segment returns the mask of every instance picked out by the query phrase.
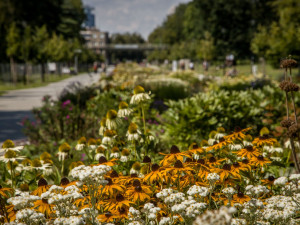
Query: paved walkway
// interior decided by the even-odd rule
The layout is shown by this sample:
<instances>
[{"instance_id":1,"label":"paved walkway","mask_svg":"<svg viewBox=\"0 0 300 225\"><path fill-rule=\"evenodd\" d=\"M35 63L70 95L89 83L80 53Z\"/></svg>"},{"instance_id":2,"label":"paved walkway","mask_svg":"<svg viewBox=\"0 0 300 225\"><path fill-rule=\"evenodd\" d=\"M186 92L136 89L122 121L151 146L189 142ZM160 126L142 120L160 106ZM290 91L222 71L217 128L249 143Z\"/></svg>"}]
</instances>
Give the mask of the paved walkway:
<instances>
[{"instance_id":1,"label":"paved walkway","mask_svg":"<svg viewBox=\"0 0 300 225\"><path fill-rule=\"evenodd\" d=\"M42 102L41 100L44 95L49 95L56 99L64 88L74 82L79 82L85 86L90 85L99 80L100 76L99 74L82 74L58 82L52 83L46 86L42 87L27 89L9 91L0 97L0 142L1 142L9 138L15 140L25 138L24 134L22 132L22 127L21 122L24 117L28 118L33 119L33 116L31 112L32 108L41 106Z\"/></svg>"}]
</instances>

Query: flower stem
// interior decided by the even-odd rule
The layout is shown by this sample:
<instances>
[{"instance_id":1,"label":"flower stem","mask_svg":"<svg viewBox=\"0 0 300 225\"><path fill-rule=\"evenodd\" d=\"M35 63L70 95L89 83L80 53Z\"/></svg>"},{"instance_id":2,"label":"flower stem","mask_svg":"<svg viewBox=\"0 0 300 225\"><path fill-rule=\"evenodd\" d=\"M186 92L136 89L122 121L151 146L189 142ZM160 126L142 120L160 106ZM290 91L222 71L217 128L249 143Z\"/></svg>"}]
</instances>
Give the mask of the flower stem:
<instances>
[{"instance_id":1,"label":"flower stem","mask_svg":"<svg viewBox=\"0 0 300 225\"><path fill-rule=\"evenodd\" d=\"M62 163L61 174L63 178L64 166L64 160L62 160Z\"/></svg>"},{"instance_id":2,"label":"flower stem","mask_svg":"<svg viewBox=\"0 0 300 225\"><path fill-rule=\"evenodd\" d=\"M144 134L146 137L146 127L145 118L145 114L143 104L141 107L142 112L142 116L144 129Z\"/></svg>"}]
</instances>

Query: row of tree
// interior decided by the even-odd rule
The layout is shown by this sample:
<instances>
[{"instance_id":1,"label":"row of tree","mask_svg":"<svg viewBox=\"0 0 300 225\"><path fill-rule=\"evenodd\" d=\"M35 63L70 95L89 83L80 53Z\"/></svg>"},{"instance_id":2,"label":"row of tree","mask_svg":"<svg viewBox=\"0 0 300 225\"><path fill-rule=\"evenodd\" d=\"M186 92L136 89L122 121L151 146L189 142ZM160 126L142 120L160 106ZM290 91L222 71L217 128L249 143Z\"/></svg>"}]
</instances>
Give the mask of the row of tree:
<instances>
[{"instance_id":1,"label":"row of tree","mask_svg":"<svg viewBox=\"0 0 300 225\"><path fill-rule=\"evenodd\" d=\"M32 0L28 1L10 0L0 0L0 10L1 14L0 19L0 62L10 62L13 81L16 82L17 77L14 68L14 63L23 63L26 65L30 63L42 65L42 70L41 77L44 82L45 78L45 64L49 61L62 62L69 63L74 60L74 56L76 53L76 49L81 49L81 53L79 56L81 61L94 61L96 57L94 53L88 50L84 46L84 41L80 34L81 26L85 18L82 0Z\"/></svg>"},{"instance_id":2,"label":"row of tree","mask_svg":"<svg viewBox=\"0 0 300 225\"><path fill-rule=\"evenodd\" d=\"M172 47L168 50L164 51L156 51L149 55L149 59L158 59L162 60L166 58L173 59L186 58L212 60L212 59L223 60L226 54L233 54L241 59L249 59L253 54L266 57L276 64L280 57L291 54L299 56L300 40L299 30L300 24L300 0L213 0L194 0L188 3L179 5L173 14L167 16L166 20L149 34L148 41L152 43L167 43Z\"/></svg>"}]
</instances>

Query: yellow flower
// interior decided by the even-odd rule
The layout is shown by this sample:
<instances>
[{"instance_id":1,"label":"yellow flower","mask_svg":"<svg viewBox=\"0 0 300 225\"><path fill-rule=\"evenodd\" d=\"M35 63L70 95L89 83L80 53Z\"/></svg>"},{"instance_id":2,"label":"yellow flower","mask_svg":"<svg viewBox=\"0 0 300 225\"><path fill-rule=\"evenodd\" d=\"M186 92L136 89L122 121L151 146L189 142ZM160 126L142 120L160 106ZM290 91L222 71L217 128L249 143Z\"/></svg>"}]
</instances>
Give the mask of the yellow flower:
<instances>
[{"instance_id":1,"label":"yellow flower","mask_svg":"<svg viewBox=\"0 0 300 225\"><path fill-rule=\"evenodd\" d=\"M121 194L117 194L116 197L108 200L105 205L105 210L118 210L120 208L125 207L129 207L133 202L130 201L124 198L125 197Z\"/></svg>"},{"instance_id":2,"label":"yellow flower","mask_svg":"<svg viewBox=\"0 0 300 225\"><path fill-rule=\"evenodd\" d=\"M110 178L105 179L109 182L104 186L104 187L102 191L103 194L110 196L112 196L117 193L123 193L125 189L126 188L122 185L117 184L113 183L112 179Z\"/></svg>"},{"instance_id":3,"label":"yellow flower","mask_svg":"<svg viewBox=\"0 0 300 225\"><path fill-rule=\"evenodd\" d=\"M258 157L256 156L260 155L260 151L254 146L249 146L251 145L247 146L246 146L242 149L237 152L237 155L241 157L250 159L254 157Z\"/></svg>"},{"instance_id":4,"label":"yellow flower","mask_svg":"<svg viewBox=\"0 0 300 225\"><path fill-rule=\"evenodd\" d=\"M258 167L258 166L262 167L263 166L266 164L270 164L271 162L271 161L261 155L257 156L259 157L252 158L250 162L254 165Z\"/></svg>"},{"instance_id":5,"label":"yellow flower","mask_svg":"<svg viewBox=\"0 0 300 225\"><path fill-rule=\"evenodd\" d=\"M43 200L38 200L34 202L34 206L33 208L42 213L47 217L45 218L49 218L51 214L52 212L53 214L53 205L51 205L49 204L47 199L41 199Z\"/></svg>"},{"instance_id":6,"label":"yellow flower","mask_svg":"<svg viewBox=\"0 0 300 225\"><path fill-rule=\"evenodd\" d=\"M51 185L48 185L47 181L43 178L41 178L38 182L38 188L31 193L32 195L36 195L41 196L41 194L45 192L49 189Z\"/></svg>"},{"instance_id":7,"label":"yellow flower","mask_svg":"<svg viewBox=\"0 0 300 225\"><path fill-rule=\"evenodd\" d=\"M164 159L160 161L160 164L163 166L168 166L178 160L183 161L183 156L185 156L189 157L189 154L186 152L180 152L180 151L177 146L173 145L170 150L170 154L160 153L158 154L165 155Z\"/></svg>"}]
</instances>

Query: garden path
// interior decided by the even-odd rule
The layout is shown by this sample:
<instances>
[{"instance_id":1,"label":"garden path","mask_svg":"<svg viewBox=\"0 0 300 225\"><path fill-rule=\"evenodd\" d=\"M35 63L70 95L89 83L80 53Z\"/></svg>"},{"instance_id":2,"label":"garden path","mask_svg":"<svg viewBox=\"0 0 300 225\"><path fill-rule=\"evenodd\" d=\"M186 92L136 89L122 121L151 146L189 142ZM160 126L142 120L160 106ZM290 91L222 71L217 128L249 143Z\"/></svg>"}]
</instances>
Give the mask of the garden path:
<instances>
[{"instance_id":1,"label":"garden path","mask_svg":"<svg viewBox=\"0 0 300 225\"><path fill-rule=\"evenodd\" d=\"M0 97L0 142L9 139L16 140L21 139L26 137L22 132L22 126L21 122L24 117L28 118L33 119L31 111L34 107L38 107L42 105L42 97L45 95L50 95L54 99L56 99L64 88L74 82L80 82L82 85L87 86L99 80L100 76L99 74L82 74L58 82L52 83L46 86L42 87L26 89L9 91Z\"/></svg>"}]
</instances>

